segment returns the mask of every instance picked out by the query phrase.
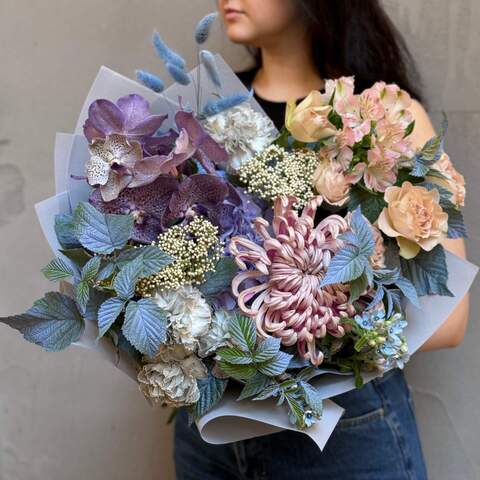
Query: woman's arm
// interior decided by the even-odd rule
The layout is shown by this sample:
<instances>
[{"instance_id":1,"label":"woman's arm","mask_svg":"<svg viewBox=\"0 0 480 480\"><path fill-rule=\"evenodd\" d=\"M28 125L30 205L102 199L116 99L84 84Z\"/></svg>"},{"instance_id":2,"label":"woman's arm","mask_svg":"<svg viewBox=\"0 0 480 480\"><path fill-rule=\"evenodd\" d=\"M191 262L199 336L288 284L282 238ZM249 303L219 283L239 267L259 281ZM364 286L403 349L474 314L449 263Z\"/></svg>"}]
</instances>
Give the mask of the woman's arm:
<instances>
[{"instance_id":1,"label":"woman's arm","mask_svg":"<svg viewBox=\"0 0 480 480\"><path fill-rule=\"evenodd\" d=\"M469 309L469 298L467 293L444 323L426 343L421 347L421 351L424 351L458 346L464 337L468 321ZM412 141L415 147L420 147L424 145L426 141L436 134L429 117L422 105L418 102L414 101L410 109L414 116L415 120L415 128L411 135ZM466 258L465 244L463 239L448 239L443 242L443 246L448 250L462 258Z\"/></svg>"}]
</instances>

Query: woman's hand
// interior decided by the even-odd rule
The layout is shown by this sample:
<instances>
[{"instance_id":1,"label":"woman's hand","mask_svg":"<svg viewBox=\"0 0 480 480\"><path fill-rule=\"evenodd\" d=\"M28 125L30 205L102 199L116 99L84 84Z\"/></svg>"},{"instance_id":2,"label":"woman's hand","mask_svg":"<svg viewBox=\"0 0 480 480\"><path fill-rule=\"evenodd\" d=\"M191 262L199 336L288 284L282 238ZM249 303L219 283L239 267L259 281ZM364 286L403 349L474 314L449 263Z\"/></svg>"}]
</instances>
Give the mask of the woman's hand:
<instances>
[{"instance_id":1,"label":"woman's hand","mask_svg":"<svg viewBox=\"0 0 480 480\"><path fill-rule=\"evenodd\" d=\"M469 311L469 297L467 293L448 318L438 330L425 343L421 348L421 351L433 350L443 348L456 347L461 343L464 337L468 321ZM410 109L414 116L415 120L415 127L411 137L414 147L423 147L424 143L436 134L429 117L423 106L414 100ZM459 257L466 258L465 244L463 239L447 239L442 243L445 248Z\"/></svg>"}]
</instances>

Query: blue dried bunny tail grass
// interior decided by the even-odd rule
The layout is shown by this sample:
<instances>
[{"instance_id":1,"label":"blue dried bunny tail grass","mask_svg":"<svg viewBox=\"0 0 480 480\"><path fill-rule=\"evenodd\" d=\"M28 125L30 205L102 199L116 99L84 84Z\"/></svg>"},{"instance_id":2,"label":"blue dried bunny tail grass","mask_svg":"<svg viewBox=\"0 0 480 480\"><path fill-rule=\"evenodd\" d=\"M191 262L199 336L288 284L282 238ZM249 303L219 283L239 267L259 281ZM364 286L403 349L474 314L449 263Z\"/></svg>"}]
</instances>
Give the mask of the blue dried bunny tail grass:
<instances>
[{"instance_id":1,"label":"blue dried bunny tail grass","mask_svg":"<svg viewBox=\"0 0 480 480\"><path fill-rule=\"evenodd\" d=\"M249 100L253 95L253 89L250 89L249 94L235 94L225 97L218 99L213 100L209 100L201 112L201 116L205 118L219 113L242 103Z\"/></svg>"},{"instance_id":2,"label":"blue dried bunny tail grass","mask_svg":"<svg viewBox=\"0 0 480 480\"><path fill-rule=\"evenodd\" d=\"M223 87L222 86L219 74L214 55L210 51L206 50L201 50L199 56L201 63L204 65L209 77L214 84L219 88Z\"/></svg>"},{"instance_id":3,"label":"blue dried bunny tail grass","mask_svg":"<svg viewBox=\"0 0 480 480\"><path fill-rule=\"evenodd\" d=\"M218 16L218 12L213 12L204 16L199 22L196 27L194 37L197 44L202 44L206 42L209 36L211 26L213 22Z\"/></svg>"},{"instance_id":4,"label":"blue dried bunny tail grass","mask_svg":"<svg viewBox=\"0 0 480 480\"><path fill-rule=\"evenodd\" d=\"M178 54L168 47L166 43L161 38L159 33L155 31L153 34L152 39L153 44L159 57L163 60L165 64L169 63L176 66L179 69L184 70L186 66L186 63L183 57Z\"/></svg>"},{"instance_id":5,"label":"blue dried bunny tail grass","mask_svg":"<svg viewBox=\"0 0 480 480\"><path fill-rule=\"evenodd\" d=\"M136 76L137 80L145 86L157 93L161 93L164 89L164 84L162 80L157 76L147 71L141 70L136 70Z\"/></svg>"},{"instance_id":6,"label":"blue dried bunny tail grass","mask_svg":"<svg viewBox=\"0 0 480 480\"><path fill-rule=\"evenodd\" d=\"M177 66L177 65L167 62L165 65L168 72L175 81L183 85L188 85L190 82L190 76L182 69Z\"/></svg>"}]
</instances>

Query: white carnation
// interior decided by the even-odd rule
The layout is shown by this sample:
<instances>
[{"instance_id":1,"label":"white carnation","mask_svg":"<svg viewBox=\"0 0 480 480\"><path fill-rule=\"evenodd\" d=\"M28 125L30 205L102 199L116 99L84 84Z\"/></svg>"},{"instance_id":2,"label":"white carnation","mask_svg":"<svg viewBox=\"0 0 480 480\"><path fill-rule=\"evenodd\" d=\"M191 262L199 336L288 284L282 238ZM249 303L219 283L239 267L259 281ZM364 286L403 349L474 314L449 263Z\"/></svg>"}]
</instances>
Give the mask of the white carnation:
<instances>
[{"instance_id":1,"label":"white carnation","mask_svg":"<svg viewBox=\"0 0 480 480\"><path fill-rule=\"evenodd\" d=\"M145 397L157 403L165 404L171 406L177 407L194 404L199 400L200 394L197 383L197 379L202 378L206 378L207 374L206 368L198 357L189 353L182 345L168 346L162 345L157 356L148 363L143 366L138 375L139 386Z\"/></svg>"},{"instance_id":2,"label":"white carnation","mask_svg":"<svg viewBox=\"0 0 480 480\"><path fill-rule=\"evenodd\" d=\"M226 345L227 341L230 336L228 332L229 328L229 316L227 311L220 310L215 312L210 327L207 333L199 339L199 346L198 353L200 357L205 357L212 353L219 348Z\"/></svg>"},{"instance_id":3,"label":"white carnation","mask_svg":"<svg viewBox=\"0 0 480 480\"><path fill-rule=\"evenodd\" d=\"M204 127L217 142L223 145L230 157L229 162L229 166L231 170L236 171L247 161L254 155L258 153L271 144L276 137L276 129L271 119L264 114L254 110L249 103L245 102L241 104L209 117L204 121Z\"/></svg>"},{"instance_id":4,"label":"white carnation","mask_svg":"<svg viewBox=\"0 0 480 480\"><path fill-rule=\"evenodd\" d=\"M175 289L157 292L153 299L167 314L168 324L170 334L174 343L180 343L190 350L195 351L198 346L198 338L206 334L210 326L212 315L211 309L201 294L199 290L189 285Z\"/></svg>"}]
</instances>

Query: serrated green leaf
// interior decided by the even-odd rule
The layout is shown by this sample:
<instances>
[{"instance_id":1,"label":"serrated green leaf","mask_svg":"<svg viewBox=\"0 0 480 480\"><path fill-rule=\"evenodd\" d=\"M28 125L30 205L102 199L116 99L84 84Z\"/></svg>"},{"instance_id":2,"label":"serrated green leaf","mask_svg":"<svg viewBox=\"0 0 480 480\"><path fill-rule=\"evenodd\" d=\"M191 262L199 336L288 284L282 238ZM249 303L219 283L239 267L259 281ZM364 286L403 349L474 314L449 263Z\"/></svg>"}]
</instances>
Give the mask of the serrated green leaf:
<instances>
[{"instance_id":1,"label":"serrated green leaf","mask_svg":"<svg viewBox=\"0 0 480 480\"><path fill-rule=\"evenodd\" d=\"M153 358L157 353L161 344L165 342L167 321L165 313L152 299L144 298L137 301L130 301L126 307L124 324L121 330L129 342L140 352Z\"/></svg>"},{"instance_id":2,"label":"serrated green leaf","mask_svg":"<svg viewBox=\"0 0 480 480\"><path fill-rule=\"evenodd\" d=\"M290 411L295 421L295 424L300 427L304 425L304 411L302 403L300 399L299 399L291 393L286 391L283 391L284 396Z\"/></svg>"},{"instance_id":3,"label":"serrated green leaf","mask_svg":"<svg viewBox=\"0 0 480 480\"><path fill-rule=\"evenodd\" d=\"M116 271L116 267L115 263L112 262L107 260L100 268L97 277L97 281L101 282L106 280L110 278L115 272Z\"/></svg>"},{"instance_id":4,"label":"serrated green leaf","mask_svg":"<svg viewBox=\"0 0 480 480\"><path fill-rule=\"evenodd\" d=\"M254 401L259 401L279 395L280 391L281 391L280 387L278 383L272 383L264 388L260 393L253 398Z\"/></svg>"},{"instance_id":5,"label":"serrated green leaf","mask_svg":"<svg viewBox=\"0 0 480 480\"><path fill-rule=\"evenodd\" d=\"M253 377L257 372L257 371L254 365L241 365L233 364L220 360L219 359L218 364L224 373L229 376L238 380L247 380Z\"/></svg>"},{"instance_id":6,"label":"serrated green leaf","mask_svg":"<svg viewBox=\"0 0 480 480\"><path fill-rule=\"evenodd\" d=\"M258 395L262 393L266 388L272 384L272 380L271 378L260 373L256 373L254 377L250 378L242 390L237 400L238 401Z\"/></svg>"},{"instance_id":7,"label":"serrated green leaf","mask_svg":"<svg viewBox=\"0 0 480 480\"><path fill-rule=\"evenodd\" d=\"M81 269L92 257L84 248L81 247L77 248L61 249L60 252L74 263L78 267Z\"/></svg>"},{"instance_id":8,"label":"serrated green leaf","mask_svg":"<svg viewBox=\"0 0 480 480\"><path fill-rule=\"evenodd\" d=\"M350 295L349 302L352 303L358 299L364 293L368 286L368 280L364 272L360 277L350 282L350 289L349 291Z\"/></svg>"},{"instance_id":9,"label":"serrated green leaf","mask_svg":"<svg viewBox=\"0 0 480 480\"><path fill-rule=\"evenodd\" d=\"M205 276L205 282L198 286L198 288L205 297L214 297L230 287L232 281L238 270L238 268L233 257L222 257L219 261L214 272L208 272Z\"/></svg>"},{"instance_id":10,"label":"serrated green leaf","mask_svg":"<svg viewBox=\"0 0 480 480\"><path fill-rule=\"evenodd\" d=\"M88 282L80 280L76 283L74 287L75 295L75 299L78 305L81 312L85 312L86 306L88 302L90 294L90 286Z\"/></svg>"},{"instance_id":11,"label":"serrated green leaf","mask_svg":"<svg viewBox=\"0 0 480 480\"><path fill-rule=\"evenodd\" d=\"M98 317L98 312L100 305L110 297L108 293L102 290L95 289L91 289L88 301L83 315L84 315L85 320L92 321L96 322Z\"/></svg>"},{"instance_id":12,"label":"serrated green leaf","mask_svg":"<svg viewBox=\"0 0 480 480\"><path fill-rule=\"evenodd\" d=\"M222 347L216 351L217 357L222 360L233 364L246 365L253 363L252 354L241 349L237 347Z\"/></svg>"},{"instance_id":13,"label":"serrated green leaf","mask_svg":"<svg viewBox=\"0 0 480 480\"><path fill-rule=\"evenodd\" d=\"M109 329L113 324L120 314L125 304L124 300L115 297L107 300L101 305L98 311L98 320L97 318L99 332L98 334L98 338L101 338Z\"/></svg>"},{"instance_id":14,"label":"serrated green leaf","mask_svg":"<svg viewBox=\"0 0 480 480\"><path fill-rule=\"evenodd\" d=\"M262 364L256 364L258 371L266 375L273 377L284 373L288 366L292 357L293 356L282 351L279 351L273 358L267 361Z\"/></svg>"},{"instance_id":15,"label":"serrated green leaf","mask_svg":"<svg viewBox=\"0 0 480 480\"><path fill-rule=\"evenodd\" d=\"M95 209L92 205L86 202L80 202L75 210L74 215L75 233L82 246L95 253L106 254L112 253L114 250L123 248L131 235L133 227L133 215L104 214Z\"/></svg>"},{"instance_id":16,"label":"serrated green leaf","mask_svg":"<svg viewBox=\"0 0 480 480\"><path fill-rule=\"evenodd\" d=\"M42 269L42 272L47 279L51 281L58 281L73 276L74 272L71 266L59 257L57 257L50 262L47 266Z\"/></svg>"},{"instance_id":17,"label":"serrated green leaf","mask_svg":"<svg viewBox=\"0 0 480 480\"><path fill-rule=\"evenodd\" d=\"M86 263L82 269L81 274L81 280L89 285L93 283L99 270L101 261L101 257L97 256L94 256Z\"/></svg>"},{"instance_id":18,"label":"serrated green leaf","mask_svg":"<svg viewBox=\"0 0 480 480\"><path fill-rule=\"evenodd\" d=\"M367 256L372 255L375 246L375 242L373 236L372 230L372 226L366 221L361 211L361 207L357 207L354 211L351 218L351 226L358 240L356 246L358 247L360 254Z\"/></svg>"},{"instance_id":19,"label":"serrated green leaf","mask_svg":"<svg viewBox=\"0 0 480 480\"><path fill-rule=\"evenodd\" d=\"M201 379L197 380L198 387L200 392L200 398L194 406L193 411L195 418L199 418L204 415L214 407L221 399L226 388L228 381L227 379L220 379L215 377L210 371L206 379Z\"/></svg>"},{"instance_id":20,"label":"serrated green leaf","mask_svg":"<svg viewBox=\"0 0 480 480\"><path fill-rule=\"evenodd\" d=\"M27 341L41 346L47 350L52 351L57 351L62 350L74 342L78 341L84 330L84 321L73 300L67 296L57 292L49 292L41 299L37 300L31 308L24 314L0 318L0 322L6 324L22 333Z\"/></svg>"},{"instance_id":21,"label":"serrated green leaf","mask_svg":"<svg viewBox=\"0 0 480 480\"><path fill-rule=\"evenodd\" d=\"M261 342L253 354L253 358L256 363L261 363L272 359L279 352L281 339L279 338L269 337Z\"/></svg>"},{"instance_id":22,"label":"serrated green leaf","mask_svg":"<svg viewBox=\"0 0 480 480\"><path fill-rule=\"evenodd\" d=\"M248 317L236 314L231 316L229 331L232 341L239 347L245 351L253 352L256 341L256 328L252 319Z\"/></svg>"},{"instance_id":23,"label":"serrated green leaf","mask_svg":"<svg viewBox=\"0 0 480 480\"><path fill-rule=\"evenodd\" d=\"M114 281L113 286L119 297L125 300L129 299L134 296L136 283L143 269L143 257L139 256L125 265L116 276Z\"/></svg>"}]
</instances>

